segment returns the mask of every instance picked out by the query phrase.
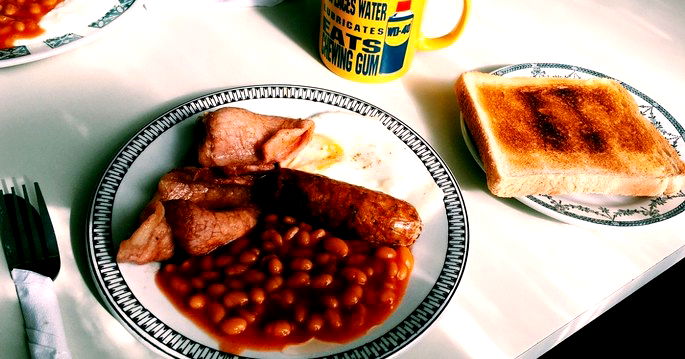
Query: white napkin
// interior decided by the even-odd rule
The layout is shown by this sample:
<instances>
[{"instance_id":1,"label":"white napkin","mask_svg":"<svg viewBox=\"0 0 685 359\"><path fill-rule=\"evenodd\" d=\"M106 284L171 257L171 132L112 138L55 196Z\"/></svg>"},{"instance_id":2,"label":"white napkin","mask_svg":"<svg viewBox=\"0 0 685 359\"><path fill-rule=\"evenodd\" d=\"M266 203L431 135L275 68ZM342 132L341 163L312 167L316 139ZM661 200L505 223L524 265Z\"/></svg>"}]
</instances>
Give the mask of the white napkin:
<instances>
[{"instance_id":1,"label":"white napkin","mask_svg":"<svg viewBox=\"0 0 685 359\"><path fill-rule=\"evenodd\" d=\"M67 359L71 357L67 344L57 299L55 294L53 281L49 277L30 271L16 268L10 271L15 284L23 315L29 348L32 358L54 358Z\"/></svg>"}]
</instances>

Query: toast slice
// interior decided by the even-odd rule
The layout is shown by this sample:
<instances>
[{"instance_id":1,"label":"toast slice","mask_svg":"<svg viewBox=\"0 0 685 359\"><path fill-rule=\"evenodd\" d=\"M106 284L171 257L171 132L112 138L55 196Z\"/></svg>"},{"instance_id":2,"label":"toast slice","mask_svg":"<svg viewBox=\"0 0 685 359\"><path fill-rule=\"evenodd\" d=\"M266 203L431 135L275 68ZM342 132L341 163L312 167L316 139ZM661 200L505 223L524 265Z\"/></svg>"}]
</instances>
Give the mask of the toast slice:
<instances>
[{"instance_id":1,"label":"toast slice","mask_svg":"<svg viewBox=\"0 0 685 359\"><path fill-rule=\"evenodd\" d=\"M614 80L599 78L584 80L557 78L508 78L476 72L466 72L457 81L455 87L463 118L483 161L490 191L499 197L514 197L539 194L593 193L638 196L653 196L676 193L685 186L685 164L674 149L650 122L640 114L638 106L628 91Z\"/></svg>"}]
</instances>

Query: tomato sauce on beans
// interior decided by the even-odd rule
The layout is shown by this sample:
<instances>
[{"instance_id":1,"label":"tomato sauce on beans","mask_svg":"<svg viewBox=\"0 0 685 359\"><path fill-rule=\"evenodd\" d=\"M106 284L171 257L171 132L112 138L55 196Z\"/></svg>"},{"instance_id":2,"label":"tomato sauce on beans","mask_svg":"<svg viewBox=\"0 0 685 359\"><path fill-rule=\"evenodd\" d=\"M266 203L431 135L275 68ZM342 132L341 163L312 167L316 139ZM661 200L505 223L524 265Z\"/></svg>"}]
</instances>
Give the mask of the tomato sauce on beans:
<instances>
[{"instance_id":1,"label":"tomato sauce on beans","mask_svg":"<svg viewBox=\"0 0 685 359\"><path fill-rule=\"evenodd\" d=\"M31 38L41 34L44 30L39 25L40 20L50 11L64 0L0 0L0 48L7 48L12 47L16 39L27 38Z\"/></svg>"},{"instance_id":2,"label":"tomato sauce on beans","mask_svg":"<svg viewBox=\"0 0 685 359\"><path fill-rule=\"evenodd\" d=\"M262 350L281 350L289 345L306 342L314 337L323 341L343 343L362 336L389 316L399 304L404 294L413 265L413 256L407 247L375 247L364 241L344 239L291 217L270 214L262 218L257 229L247 236L236 240L203 257L177 257L163 264L156 276L157 284L179 310L220 341L222 350L237 353L245 349Z\"/></svg>"}]
</instances>

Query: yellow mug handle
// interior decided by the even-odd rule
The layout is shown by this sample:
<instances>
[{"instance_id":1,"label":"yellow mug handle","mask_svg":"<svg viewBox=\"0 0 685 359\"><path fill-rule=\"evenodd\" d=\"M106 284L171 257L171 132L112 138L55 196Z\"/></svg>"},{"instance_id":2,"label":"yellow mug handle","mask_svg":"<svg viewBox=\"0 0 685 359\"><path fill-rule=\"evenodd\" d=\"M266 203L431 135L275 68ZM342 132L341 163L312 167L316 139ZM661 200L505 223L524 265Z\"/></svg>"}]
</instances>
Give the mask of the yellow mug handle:
<instances>
[{"instance_id":1,"label":"yellow mug handle","mask_svg":"<svg viewBox=\"0 0 685 359\"><path fill-rule=\"evenodd\" d=\"M448 33L442 36L434 38L427 38L423 36L419 38L418 47L419 50L437 50L448 46L455 42L464 30L468 17L469 17L471 5L470 0L463 0L463 5L461 17L460 19L453 29Z\"/></svg>"}]
</instances>

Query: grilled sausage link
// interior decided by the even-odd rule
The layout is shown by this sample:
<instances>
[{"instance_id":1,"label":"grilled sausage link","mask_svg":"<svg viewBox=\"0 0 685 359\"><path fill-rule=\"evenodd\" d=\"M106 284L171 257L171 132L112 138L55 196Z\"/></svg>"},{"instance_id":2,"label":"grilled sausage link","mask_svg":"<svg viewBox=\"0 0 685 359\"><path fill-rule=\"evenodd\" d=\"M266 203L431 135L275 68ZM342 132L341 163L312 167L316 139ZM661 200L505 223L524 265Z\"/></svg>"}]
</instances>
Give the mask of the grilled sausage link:
<instances>
[{"instance_id":1,"label":"grilled sausage link","mask_svg":"<svg viewBox=\"0 0 685 359\"><path fill-rule=\"evenodd\" d=\"M332 179L324 176L290 169L281 168L275 172L275 178L267 179L263 183L273 188L265 189L264 193L273 193L271 200L281 211L292 212L296 215L318 223L343 235L347 235L379 245L395 245L408 246L413 244L421 233L422 223L417 211L410 203L393 197L384 193Z\"/></svg>"}]
</instances>

